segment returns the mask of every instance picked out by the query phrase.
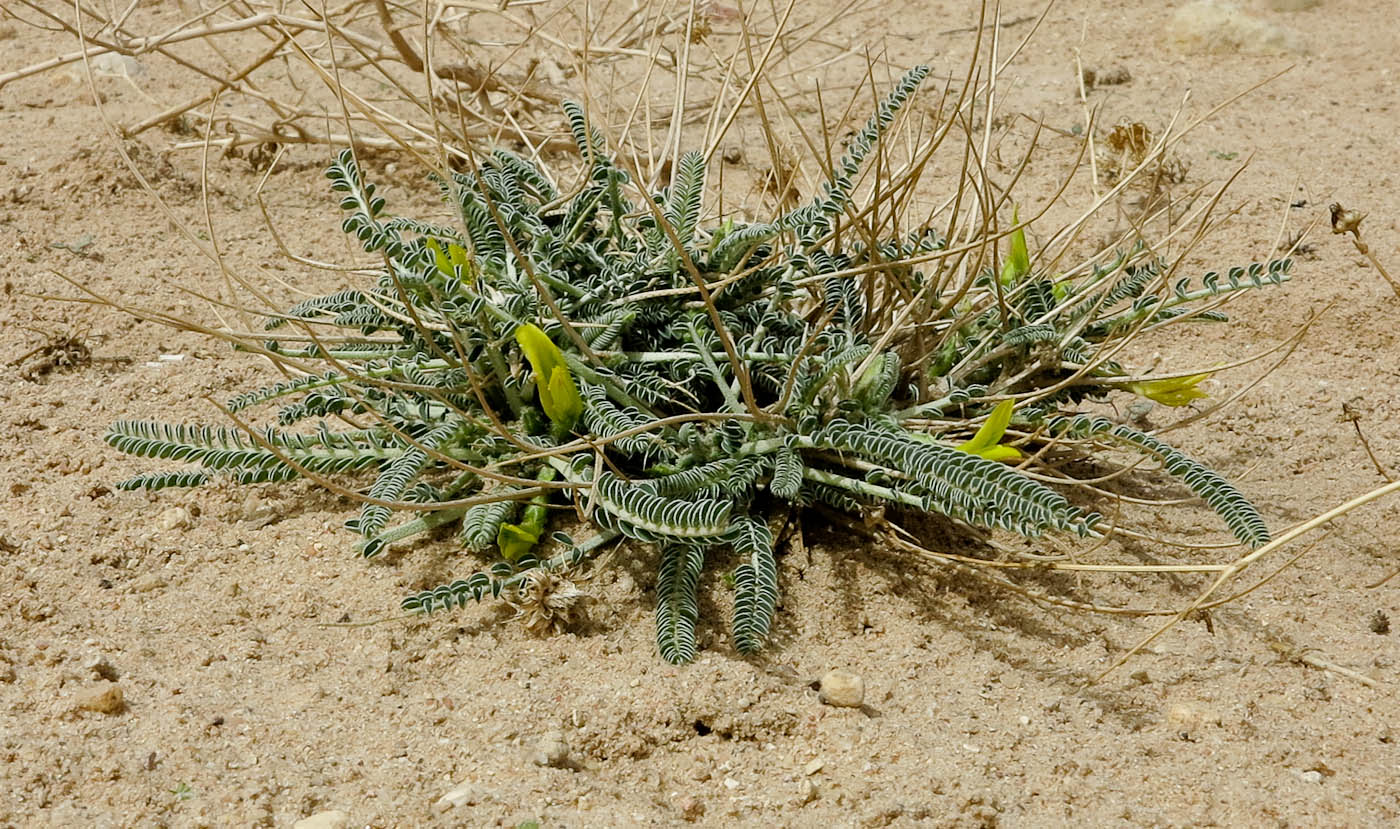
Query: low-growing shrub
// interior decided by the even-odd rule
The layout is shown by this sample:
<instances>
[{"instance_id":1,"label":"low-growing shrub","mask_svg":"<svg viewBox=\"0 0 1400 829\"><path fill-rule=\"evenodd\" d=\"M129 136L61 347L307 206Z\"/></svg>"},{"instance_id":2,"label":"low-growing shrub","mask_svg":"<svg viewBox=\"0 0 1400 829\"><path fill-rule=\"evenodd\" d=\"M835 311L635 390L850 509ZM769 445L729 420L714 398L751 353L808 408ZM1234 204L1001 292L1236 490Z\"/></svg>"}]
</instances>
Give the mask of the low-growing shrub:
<instances>
[{"instance_id":1,"label":"low-growing shrub","mask_svg":"<svg viewBox=\"0 0 1400 829\"><path fill-rule=\"evenodd\" d=\"M366 558L433 528L456 525L463 548L496 560L474 575L408 596L405 610L427 612L544 588L554 576L624 538L659 547L655 620L661 657L679 664L696 656L697 591L705 570L732 550L733 644L742 653L757 651L769 637L780 588L774 528L793 507L816 507L878 523L882 509L934 514L955 523L1034 538L1049 532L1094 539L1113 531L1064 470L1066 460L1125 450L1154 460L1209 505L1241 543L1260 546L1270 534L1252 504L1223 477L1128 421L1094 414L1091 404L1121 392L1173 407L1203 396L1200 371L1141 375L1128 366L1126 345L1145 332L1183 323L1223 322L1222 297L1289 278L1287 259L1187 277L1140 241L1068 265L1062 257L1032 256L1021 222L998 230L988 210L978 229L949 238L929 224L908 227L906 204L923 168L923 143L904 167L876 164L874 187L858 187L865 165L928 74L922 66L904 76L855 135L812 200L765 223L713 217L705 208L710 158L698 152L679 156L669 187L643 195L579 105L564 106L583 164L582 182L565 192L549 169L499 148L465 172L443 172L436 182L459 221L449 226L392 215L348 149L327 173L346 213L343 228L383 264L362 285L302 302L269 319L267 342L244 344L299 372L294 379L245 393L228 403L237 425L199 426L127 421L112 424L106 440L124 453L193 464L122 481L126 489L195 486L222 475L250 485L307 476L359 488L362 509L347 523ZM277 426L242 429L251 409L276 405Z\"/></svg>"}]
</instances>

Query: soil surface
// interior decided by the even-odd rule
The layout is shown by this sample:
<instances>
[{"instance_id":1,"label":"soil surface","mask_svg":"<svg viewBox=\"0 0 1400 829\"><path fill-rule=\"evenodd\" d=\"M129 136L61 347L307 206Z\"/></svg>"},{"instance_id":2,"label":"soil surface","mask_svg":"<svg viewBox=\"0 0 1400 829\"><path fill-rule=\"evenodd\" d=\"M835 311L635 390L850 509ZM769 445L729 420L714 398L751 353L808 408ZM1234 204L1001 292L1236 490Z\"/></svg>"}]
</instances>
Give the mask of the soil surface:
<instances>
[{"instance_id":1,"label":"soil surface","mask_svg":"<svg viewBox=\"0 0 1400 829\"><path fill-rule=\"evenodd\" d=\"M57 275L145 308L214 322L203 299L224 281L124 165L83 81L55 70L0 87L0 479L8 498L0 528L0 826L280 826L337 809L355 826L637 826L997 826L1382 826L1400 823L1400 631L1400 577L1374 587L1400 567L1400 498L1376 503L1260 563L1261 575L1306 552L1273 580L1230 605L1177 625L1104 680L1092 680L1161 622L1046 608L961 573L921 565L806 523L805 547L783 555L777 640L760 658L740 658L727 640L724 585L709 586L699 660L682 668L663 664L653 643L654 554L633 550L585 582L589 617L576 631L540 640L494 604L425 620L346 626L393 616L402 594L471 572L479 564L441 538L365 563L340 525L354 507L310 485L205 488L152 495L111 491L113 482L152 467L105 446L102 431L116 418L219 422L218 402L276 376L264 364L221 343L92 305L43 299L81 294ZM1184 99L1186 121L1267 80L1192 132L1175 151L1187 170L1178 189L1213 188L1243 169L1219 204L1223 224L1189 256L1201 271L1276 257L1278 241L1310 227L1290 283L1231 305L1234 325L1198 327L1146 347L1204 367L1272 349L1320 313L1293 356L1230 407L1171 434L1182 448L1240 483L1277 532L1385 482L1342 410L1349 403L1380 465L1400 474L1400 298L1327 220L1332 200L1370 214L1362 227L1380 263L1400 273L1400 53L1386 2L1244 3L1244 12L1293 32L1267 49L1173 45L1175 2L1063 0L1002 76L1000 112L1045 122L1044 154L1027 172L1021 198L1048 197L1074 160L1084 122L1075 58L1097 75L1087 97L1102 126L1139 121L1160 132ZM331 289L336 279L283 257L253 197L262 176L250 161L170 148L185 138L153 129L126 146L167 206L260 288ZM872 0L822 37L900 68L927 60L939 77L961 77L976 13L955 0ZM313 259L351 260L322 172L332 150L307 146L290 152L262 192L289 249ZM134 78L98 78L108 117L127 124L210 86L153 55ZM1180 607L1205 584L1197 578L1084 576L1075 593L1109 603ZM75 48L73 40L0 15L0 74ZM1226 538L1216 516L1190 502L1149 513L1152 530L1195 545ZM432 189L384 156L370 163L400 209L431 204ZM863 708L823 705L813 682L835 667L864 679ZM1119 551L1135 561L1228 560L1229 552L1145 543ZM1031 30L1039 5L1007 1L1002 49ZM1238 392L1273 362L1273 357L1211 380L1217 399ZM569 753L557 767L533 762L550 732L561 732ZM1181 498L1169 480L1144 472L1145 492ZM174 23L183 10L162 2L141 12ZM1081 177L1066 197L1081 208L1093 195Z\"/></svg>"}]
</instances>

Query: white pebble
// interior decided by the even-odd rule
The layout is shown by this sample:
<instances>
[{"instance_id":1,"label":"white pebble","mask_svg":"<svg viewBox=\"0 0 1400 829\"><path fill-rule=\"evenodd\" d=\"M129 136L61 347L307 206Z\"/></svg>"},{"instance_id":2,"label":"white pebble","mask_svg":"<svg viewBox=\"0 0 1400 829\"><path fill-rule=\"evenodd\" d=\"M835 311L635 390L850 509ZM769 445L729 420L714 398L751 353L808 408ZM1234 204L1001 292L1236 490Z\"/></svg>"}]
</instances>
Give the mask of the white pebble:
<instances>
[{"instance_id":1,"label":"white pebble","mask_svg":"<svg viewBox=\"0 0 1400 829\"><path fill-rule=\"evenodd\" d=\"M293 829L346 829L349 824L349 815L343 811L335 810L319 812L297 821L293 825Z\"/></svg>"},{"instance_id":2,"label":"white pebble","mask_svg":"<svg viewBox=\"0 0 1400 829\"><path fill-rule=\"evenodd\" d=\"M436 807L441 811L446 811L464 806L475 805L481 801L481 794L476 786L469 782L464 782L452 788L436 802Z\"/></svg>"},{"instance_id":3,"label":"white pebble","mask_svg":"<svg viewBox=\"0 0 1400 829\"><path fill-rule=\"evenodd\" d=\"M543 735L540 739L533 761L536 765L560 768L568 766L570 748L563 733L559 731L552 731Z\"/></svg>"},{"instance_id":4,"label":"white pebble","mask_svg":"<svg viewBox=\"0 0 1400 829\"><path fill-rule=\"evenodd\" d=\"M189 510L179 506L173 506L161 512L157 519L157 523L160 528L167 531L187 528L192 524L192 518Z\"/></svg>"},{"instance_id":5,"label":"white pebble","mask_svg":"<svg viewBox=\"0 0 1400 829\"><path fill-rule=\"evenodd\" d=\"M864 683L860 676L850 671L842 669L835 669L826 673L820 680L819 700L825 704L838 707L859 707L863 704L864 692Z\"/></svg>"}]
</instances>

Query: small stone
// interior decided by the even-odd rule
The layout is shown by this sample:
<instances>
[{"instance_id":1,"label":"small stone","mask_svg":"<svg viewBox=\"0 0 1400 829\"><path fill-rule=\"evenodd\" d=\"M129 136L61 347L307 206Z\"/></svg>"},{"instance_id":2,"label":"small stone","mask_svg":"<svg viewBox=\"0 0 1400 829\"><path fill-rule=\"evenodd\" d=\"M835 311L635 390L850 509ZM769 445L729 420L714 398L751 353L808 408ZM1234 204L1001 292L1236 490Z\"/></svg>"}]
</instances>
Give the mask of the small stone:
<instances>
[{"instance_id":1,"label":"small stone","mask_svg":"<svg viewBox=\"0 0 1400 829\"><path fill-rule=\"evenodd\" d=\"M481 802L482 794L476 786L469 782L464 782L452 788L436 802L436 807L441 811L446 811L456 808L475 805Z\"/></svg>"},{"instance_id":2,"label":"small stone","mask_svg":"<svg viewBox=\"0 0 1400 829\"><path fill-rule=\"evenodd\" d=\"M562 768L568 766L570 748L563 733L559 731L551 731L541 736L533 760L536 765L557 768Z\"/></svg>"},{"instance_id":3,"label":"small stone","mask_svg":"<svg viewBox=\"0 0 1400 829\"><path fill-rule=\"evenodd\" d=\"M1180 7L1174 14L1168 29L1168 38L1178 49L1189 53L1270 55L1288 53L1301 53L1307 50L1301 35L1293 29L1254 17L1235 4L1218 0L1196 0Z\"/></svg>"},{"instance_id":4,"label":"small stone","mask_svg":"<svg viewBox=\"0 0 1400 829\"><path fill-rule=\"evenodd\" d=\"M1199 715L1195 710L1188 706L1180 704L1174 704L1169 708L1167 716L1167 722L1169 726L1177 727L1180 726L1193 725L1199 722Z\"/></svg>"},{"instance_id":5,"label":"small stone","mask_svg":"<svg viewBox=\"0 0 1400 829\"><path fill-rule=\"evenodd\" d=\"M814 782L808 779L803 779L800 784L797 800L798 805L801 806L808 804L816 800L819 795L818 787Z\"/></svg>"},{"instance_id":6,"label":"small stone","mask_svg":"<svg viewBox=\"0 0 1400 829\"><path fill-rule=\"evenodd\" d=\"M162 530L169 531L188 528L193 521L189 510L179 506L175 506L162 511L157 518L157 524Z\"/></svg>"},{"instance_id":7,"label":"small stone","mask_svg":"<svg viewBox=\"0 0 1400 829\"><path fill-rule=\"evenodd\" d=\"M136 59L129 56L108 52L94 57L88 62L95 74L132 79L146 73L147 68Z\"/></svg>"},{"instance_id":8,"label":"small stone","mask_svg":"<svg viewBox=\"0 0 1400 829\"><path fill-rule=\"evenodd\" d=\"M1320 784L1323 780L1324 776L1322 772L1315 770L1308 770L1300 773L1300 778L1305 782L1309 783Z\"/></svg>"},{"instance_id":9,"label":"small stone","mask_svg":"<svg viewBox=\"0 0 1400 829\"><path fill-rule=\"evenodd\" d=\"M1176 734L1189 735L1213 723L1217 718L1213 717L1210 712L1186 704L1174 704L1167 710L1167 723L1170 730Z\"/></svg>"},{"instance_id":10,"label":"small stone","mask_svg":"<svg viewBox=\"0 0 1400 829\"><path fill-rule=\"evenodd\" d=\"M804 767L804 774L810 776L815 774L823 769L824 765L824 761L820 757L807 763Z\"/></svg>"},{"instance_id":11,"label":"small stone","mask_svg":"<svg viewBox=\"0 0 1400 829\"><path fill-rule=\"evenodd\" d=\"M349 824L349 817L346 812L338 810L332 810L316 813L293 823L293 829L346 829Z\"/></svg>"},{"instance_id":12,"label":"small stone","mask_svg":"<svg viewBox=\"0 0 1400 829\"><path fill-rule=\"evenodd\" d=\"M7 664L0 664L0 683L10 683L14 682L17 676L14 666Z\"/></svg>"},{"instance_id":13,"label":"small stone","mask_svg":"<svg viewBox=\"0 0 1400 829\"><path fill-rule=\"evenodd\" d=\"M238 513L238 519L246 523L251 524L253 528L261 528L277 521L279 517L276 507L258 496L253 496L242 503Z\"/></svg>"},{"instance_id":14,"label":"small stone","mask_svg":"<svg viewBox=\"0 0 1400 829\"><path fill-rule=\"evenodd\" d=\"M698 799L692 796L685 796L678 800L676 805L683 819L689 822L694 822L704 815L705 809L704 803Z\"/></svg>"},{"instance_id":15,"label":"small stone","mask_svg":"<svg viewBox=\"0 0 1400 829\"><path fill-rule=\"evenodd\" d=\"M117 714L125 709L124 695L119 685L113 684L107 684L79 692L74 699L75 705L77 709L107 714Z\"/></svg>"},{"instance_id":16,"label":"small stone","mask_svg":"<svg viewBox=\"0 0 1400 829\"><path fill-rule=\"evenodd\" d=\"M133 591L139 593L148 593L168 586L168 582L163 578L155 574L148 574L135 581L132 586Z\"/></svg>"},{"instance_id":17,"label":"small stone","mask_svg":"<svg viewBox=\"0 0 1400 829\"><path fill-rule=\"evenodd\" d=\"M736 145L727 146L723 151L722 158L725 163L732 164L739 164L743 159L743 153L741 148Z\"/></svg>"},{"instance_id":18,"label":"small stone","mask_svg":"<svg viewBox=\"0 0 1400 829\"><path fill-rule=\"evenodd\" d=\"M864 696L864 683L860 676L850 671L842 669L834 669L822 676L820 683L819 700L825 704L838 707L862 707Z\"/></svg>"},{"instance_id":19,"label":"small stone","mask_svg":"<svg viewBox=\"0 0 1400 829\"><path fill-rule=\"evenodd\" d=\"M118 677L117 672L104 655L97 652L84 658L81 663L83 670L91 673L98 678L114 682Z\"/></svg>"}]
</instances>

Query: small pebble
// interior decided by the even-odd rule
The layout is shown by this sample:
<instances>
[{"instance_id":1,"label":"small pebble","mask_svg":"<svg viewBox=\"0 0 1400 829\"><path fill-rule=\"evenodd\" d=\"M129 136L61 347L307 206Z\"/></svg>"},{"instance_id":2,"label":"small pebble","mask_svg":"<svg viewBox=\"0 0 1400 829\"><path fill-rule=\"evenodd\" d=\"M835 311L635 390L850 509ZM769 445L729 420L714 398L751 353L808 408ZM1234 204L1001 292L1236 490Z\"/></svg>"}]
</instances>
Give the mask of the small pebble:
<instances>
[{"instance_id":1,"label":"small pebble","mask_svg":"<svg viewBox=\"0 0 1400 829\"><path fill-rule=\"evenodd\" d=\"M864 683L860 676L850 671L842 669L834 669L822 676L820 683L819 700L825 704L838 707L859 707L863 704L864 694Z\"/></svg>"},{"instance_id":2,"label":"small pebble","mask_svg":"<svg viewBox=\"0 0 1400 829\"><path fill-rule=\"evenodd\" d=\"M1181 704L1173 704L1168 710L1166 720L1169 728L1172 732L1180 734L1190 734L1198 731L1211 724L1214 717L1208 712L1189 705Z\"/></svg>"},{"instance_id":3,"label":"small pebble","mask_svg":"<svg viewBox=\"0 0 1400 829\"><path fill-rule=\"evenodd\" d=\"M94 74L126 78L131 79L146 73L147 68L135 58L111 52L94 56L89 62Z\"/></svg>"},{"instance_id":4,"label":"small pebble","mask_svg":"<svg viewBox=\"0 0 1400 829\"><path fill-rule=\"evenodd\" d=\"M124 696L120 686L113 684L108 684L79 692L74 699L77 709L107 714L113 714L120 713L125 707Z\"/></svg>"},{"instance_id":5,"label":"small pebble","mask_svg":"<svg viewBox=\"0 0 1400 829\"><path fill-rule=\"evenodd\" d=\"M818 788L814 782L805 778L799 785L799 792L797 800L799 806L808 804L816 800L819 795Z\"/></svg>"},{"instance_id":6,"label":"small pebble","mask_svg":"<svg viewBox=\"0 0 1400 829\"><path fill-rule=\"evenodd\" d=\"M689 822L694 822L704 815L705 809L703 802L692 796L686 796L677 801L677 807L684 819Z\"/></svg>"},{"instance_id":7,"label":"small pebble","mask_svg":"<svg viewBox=\"0 0 1400 829\"><path fill-rule=\"evenodd\" d=\"M446 811L464 806L477 805L482 799L480 791L473 783L464 782L452 788L436 802L436 807L441 811Z\"/></svg>"},{"instance_id":8,"label":"small pebble","mask_svg":"<svg viewBox=\"0 0 1400 829\"><path fill-rule=\"evenodd\" d=\"M167 531L187 528L192 524L192 518L190 512L183 507L175 506L162 511L157 519L157 523L160 528Z\"/></svg>"},{"instance_id":9,"label":"small pebble","mask_svg":"<svg viewBox=\"0 0 1400 829\"><path fill-rule=\"evenodd\" d=\"M168 586L168 582L163 578L155 574L148 574L135 581L132 586L133 591L139 593L145 593L164 588Z\"/></svg>"},{"instance_id":10,"label":"small pebble","mask_svg":"<svg viewBox=\"0 0 1400 829\"><path fill-rule=\"evenodd\" d=\"M293 829L346 829L349 824L349 815L343 811L335 810L316 813L293 823Z\"/></svg>"},{"instance_id":11,"label":"small pebble","mask_svg":"<svg viewBox=\"0 0 1400 829\"><path fill-rule=\"evenodd\" d=\"M552 731L545 734L540 738L533 761L536 765L557 768L568 766L570 748L563 733L559 731Z\"/></svg>"},{"instance_id":12,"label":"small pebble","mask_svg":"<svg viewBox=\"0 0 1400 829\"><path fill-rule=\"evenodd\" d=\"M807 763L804 768L804 774L809 776L821 771L824 766L824 762L822 759L818 758Z\"/></svg>"},{"instance_id":13,"label":"small pebble","mask_svg":"<svg viewBox=\"0 0 1400 829\"><path fill-rule=\"evenodd\" d=\"M95 653L84 658L81 664L84 670L91 673L98 678L111 681L115 681L118 677L117 673L105 656L99 653Z\"/></svg>"},{"instance_id":14,"label":"small pebble","mask_svg":"<svg viewBox=\"0 0 1400 829\"><path fill-rule=\"evenodd\" d=\"M242 504L238 511L238 519L251 525L255 528L259 528L275 522L279 517L276 507L258 496L254 496Z\"/></svg>"},{"instance_id":15,"label":"small pebble","mask_svg":"<svg viewBox=\"0 0 1400 829\"><path fill-rule=\"evenodd\" d=\"M1323 776L1322 772L1315 770L1310 770L1299 773L1301 778L1304 782L1319 784L1323 781Z\"/></svg>"}]
</instances>

